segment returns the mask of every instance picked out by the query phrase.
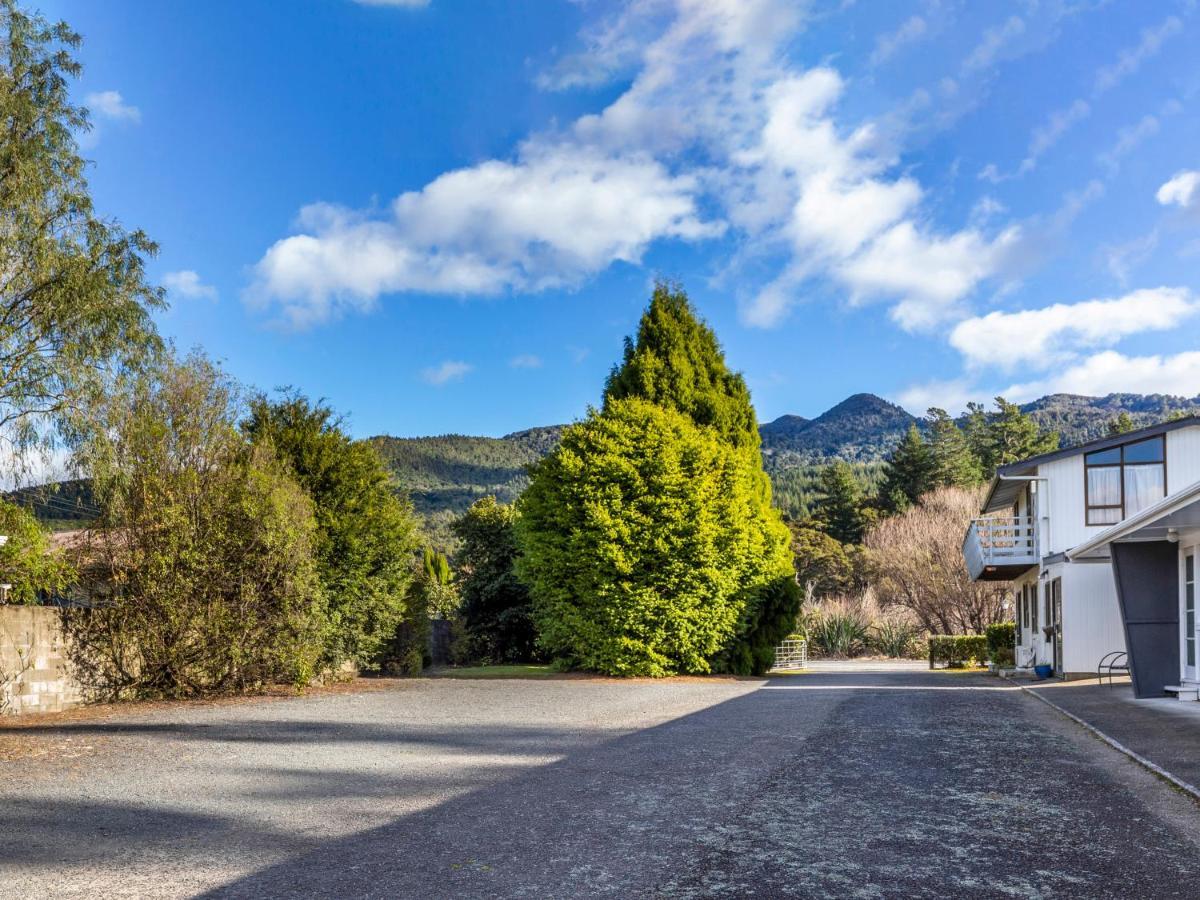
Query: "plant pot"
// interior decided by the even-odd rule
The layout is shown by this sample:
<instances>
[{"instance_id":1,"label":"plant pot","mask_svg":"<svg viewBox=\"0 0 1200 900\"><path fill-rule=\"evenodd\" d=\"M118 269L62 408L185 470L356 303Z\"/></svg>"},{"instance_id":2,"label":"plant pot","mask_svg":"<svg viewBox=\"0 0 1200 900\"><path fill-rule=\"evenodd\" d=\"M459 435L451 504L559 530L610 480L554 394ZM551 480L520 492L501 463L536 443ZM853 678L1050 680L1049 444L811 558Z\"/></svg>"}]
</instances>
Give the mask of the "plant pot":
<instances>
[{"instance_id":1,"label":"plant pot","mask_svg":"<svg viewBox=\"0 0 1200 900\"><path fill-rule=\"evenodd\" d=\"M1037 677L1042 680L1049 679L1053 674L1053 665L1041 664L1034 667L1034 671Z\"/></svg>"}]
</instances>

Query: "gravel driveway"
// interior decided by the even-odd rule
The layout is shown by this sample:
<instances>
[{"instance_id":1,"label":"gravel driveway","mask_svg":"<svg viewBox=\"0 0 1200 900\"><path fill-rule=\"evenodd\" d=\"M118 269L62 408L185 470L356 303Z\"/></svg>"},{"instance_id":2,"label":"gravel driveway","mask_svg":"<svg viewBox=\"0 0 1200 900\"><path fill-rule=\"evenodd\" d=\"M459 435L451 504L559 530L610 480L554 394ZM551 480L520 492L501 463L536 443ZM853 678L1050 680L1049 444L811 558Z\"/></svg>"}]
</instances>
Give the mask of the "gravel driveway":
<instances>
[{"instance_id":1,"label":"gravel driveway","mask_svg":"<svg viewBox=\"0 0 1200 900\"><path fill-rule=\"evenodd\" d=\"M1188 800L1030 698L988 678L944 673L834 670L763 681L703 680L662 682L411 680L364 692L168 709L22 730L54 752L0 764L0 894L3 898L154 896L281 897L864 896L1196 897L1200 891L1200 810Z\"/></svg>"}]
</instances>

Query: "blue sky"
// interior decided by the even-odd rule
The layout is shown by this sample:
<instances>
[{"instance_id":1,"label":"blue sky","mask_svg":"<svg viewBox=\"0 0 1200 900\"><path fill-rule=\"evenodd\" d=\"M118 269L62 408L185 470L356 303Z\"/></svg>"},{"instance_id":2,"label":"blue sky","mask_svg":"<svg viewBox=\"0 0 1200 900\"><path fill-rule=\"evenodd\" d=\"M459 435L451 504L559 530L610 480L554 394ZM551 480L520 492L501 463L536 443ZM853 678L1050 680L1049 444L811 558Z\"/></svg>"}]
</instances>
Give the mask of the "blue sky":
<instances>
[{"instance_id":1,"label":"blue sky","mask_svg":"<svg viewBox=\"0 0 1200 900\"><path fill-rule=\"evenodd\" d=\"M43 13L66 19L85 36L77 98L92 108L96 129L82 140L99 209L162 244L152 269L172 296L160 327L182 347L201 345L249 385L294 385L347 413L355 434L497 433L579 417L598 392L657 275L681 280L750 383L763 421L787 412L813 416L854 391L874 391L919 412L1003 393L1022 401L1050 391L1200 393L1200 69L1195 52L1200 19L1193 2L786 2L782 0L633 0L629 3L465 0L157 3L151 0L46 0Z\"/></svg>"}]
</instances>

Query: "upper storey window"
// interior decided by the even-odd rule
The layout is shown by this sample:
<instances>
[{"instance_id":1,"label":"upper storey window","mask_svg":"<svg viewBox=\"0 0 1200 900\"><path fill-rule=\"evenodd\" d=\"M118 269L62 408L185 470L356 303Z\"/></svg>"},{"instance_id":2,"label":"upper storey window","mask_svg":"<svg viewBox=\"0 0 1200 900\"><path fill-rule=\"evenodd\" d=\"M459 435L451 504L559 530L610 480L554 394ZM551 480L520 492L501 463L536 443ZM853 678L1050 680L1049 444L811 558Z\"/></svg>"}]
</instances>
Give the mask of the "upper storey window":
<instances>
[{"instance_id":1,"label":"upper storey window","mask_svg":"<svg viewBox=\"0 0 1200 900\"><path fill-rule=\"evenodd\" d=\"M1165 437L1160 436L1085 454L1086 525L1109 525L1114 524L1162 499L1166 493Z\"/></svg>"}]
</instances>

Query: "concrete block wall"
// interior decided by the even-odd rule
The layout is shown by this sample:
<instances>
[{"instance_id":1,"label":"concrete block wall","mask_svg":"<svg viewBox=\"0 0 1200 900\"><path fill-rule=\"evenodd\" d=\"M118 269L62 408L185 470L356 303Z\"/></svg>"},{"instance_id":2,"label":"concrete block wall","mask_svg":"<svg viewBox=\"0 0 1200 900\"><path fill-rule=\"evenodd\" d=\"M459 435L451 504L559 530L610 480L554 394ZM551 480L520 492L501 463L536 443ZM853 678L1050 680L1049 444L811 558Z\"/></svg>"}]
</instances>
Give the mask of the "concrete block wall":
<instances>
[{"instance_id":1,"label":"concrete block wall","mask_svg":"<svg viewBox=\"0 0 1200 900\"><path fill-rule=\"evenodd\" d=\"M59 611L49 607L6 605L0 607L0 715L57 711L83 702L82 687L69 675Z\"/></svg>"}]
</instances>

